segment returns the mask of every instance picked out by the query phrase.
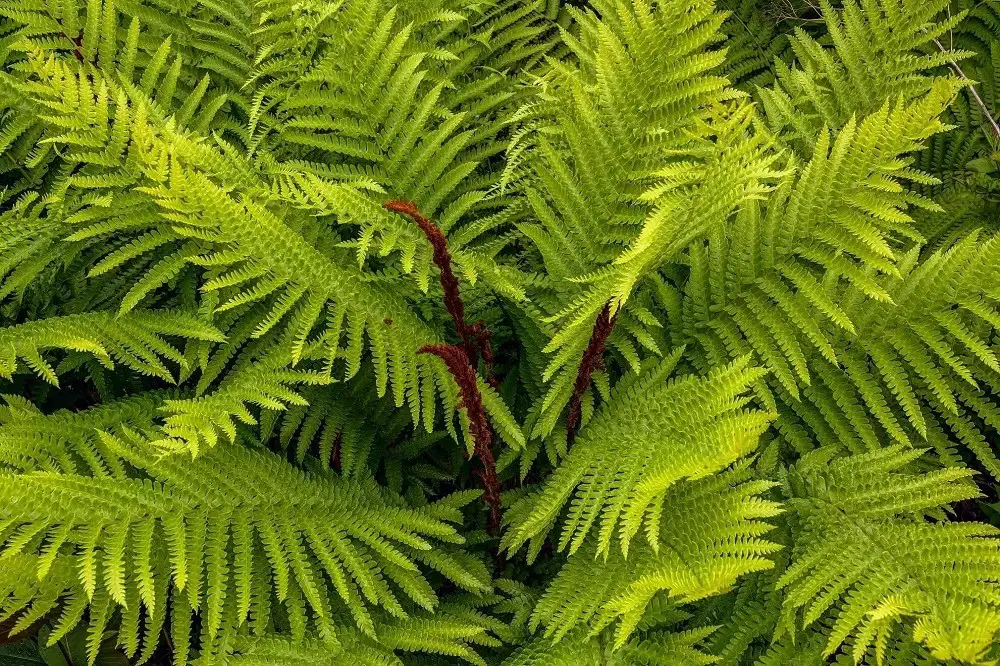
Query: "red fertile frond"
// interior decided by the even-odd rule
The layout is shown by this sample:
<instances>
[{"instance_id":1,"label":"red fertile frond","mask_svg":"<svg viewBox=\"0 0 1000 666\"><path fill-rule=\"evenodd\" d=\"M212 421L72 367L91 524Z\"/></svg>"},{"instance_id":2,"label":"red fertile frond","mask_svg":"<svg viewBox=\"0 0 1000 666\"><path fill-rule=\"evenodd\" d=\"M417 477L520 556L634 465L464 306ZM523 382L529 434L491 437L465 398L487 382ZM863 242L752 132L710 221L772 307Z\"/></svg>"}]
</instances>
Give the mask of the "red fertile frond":
<instances>
[{"instance_id":1,"label":"red fertile frond","mask_svg":"<svg viewBox=\"0 0 1000 666\"><path fill-rule=\"evenodd\" d=\"M492 432L488 422L474 371L468 356L462 346L439 344L423 346L418 352L436 355L444 361L459 388L459 408L465 408L468 417L470 432L474 440L474 452L481 464L481 468L475 472L482 480L484 491L484 500L490 510L489 531L494 534L500 525L500 484L496 471L496 463L491 449L492 439Z\"/></svg>"},{"instance_id":2,"label":"red fertile frond","mask_svg":"<svg viewBox=\"0 0 1000 666\"><path fill-rule=\"evenodd\" d=\"M593 373L604 368L603 355L605 351L607 341L614 327L617 315L610 316L610 304L606 304L596 319L592 335L582 357L570 402L567 418L567 443L570 448L574 441L581 416L582 398L586 391L590 386Z\"/></svg>"},{"instance_id":3,"label":"red fertile frond","mask_svg":"<svg viewBox=\"0 0 1000 666\"><path fill-rule=\"evenodd\" d=\"M453 321L455 330L462 342L462 346L473 369L477 364L479 355L483 356L488 384L496 388L498 384L493 375L493 365L494 359L490 342L490 335L483 322L468 325L465 320L464 304L461 298L458 279L453 270L446 237L434 222L422 216L413 201L390 200L383 205L385 209L408 216L420 227L433 248L433 260L440 272L440 282L444 295L444 305Z\"/></svg>"}]
</instances>

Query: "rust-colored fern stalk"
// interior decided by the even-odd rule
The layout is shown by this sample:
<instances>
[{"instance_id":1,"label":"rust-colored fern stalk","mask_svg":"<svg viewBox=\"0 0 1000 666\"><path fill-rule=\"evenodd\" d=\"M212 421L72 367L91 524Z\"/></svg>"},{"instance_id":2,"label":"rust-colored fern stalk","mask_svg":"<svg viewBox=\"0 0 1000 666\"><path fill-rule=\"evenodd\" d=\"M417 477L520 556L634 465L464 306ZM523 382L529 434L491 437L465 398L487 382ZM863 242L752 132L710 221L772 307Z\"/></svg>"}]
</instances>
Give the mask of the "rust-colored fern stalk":
<instances>
[{"instance_id":1,"label":"rust-colored fern stalk","mask_svg":"<svg viewBox=\"0 0 1000 666\"><path fill-rule=\"evenodd\" d=\"M604 368L603 358L607 341L613 330L617 315L610 316L610 304L606 304L597 317L591 337L582 357L575 382L567 416L567 444L570 448L574 442L581 415L582 397L590 386L593 373Z\"/></svg>"},{"instance_id":2,"label":"rust-colored fern stalk","mask_svg":"<svg viewBox=\"0 0 1000 666\"><path fill-rule=\"evenodd\" d=\"M423 346L418 352L433 354L439 357L444 361L459 387L459 408L465 408L468 417L470 433L474 441L474 452L482 466L476 473L482 480L484 491L483 498L490 511L488 526L490 532L494 534L500 525L501 512L500 505L500 484L496 471L496 466L491 447L492 441L492 432L488 422L475 375L465 350L457 345L438 344Z\"/></svg>"},{"instance_id":3,"label":"rust-colored fern stalk","mask_svg":"<svg viewBox=\"0 0 1000 666\"><path fill-rule=\"evenodd\" d=\"M453 321L455 330L460 339L471 366L475 368L481 354L485 366L487 382L496 389L497 382L493 374L494 356L492 350L489 331L482 321L469 325L465 320L464 304L461 298L458 279L453 270L451 256L445 235L434 222L424 217L413 202L392 200L384 204L385 209L409 216L421 229L433 248L433 260L440 272L440 282L444 295L444 305Z\"/></svg>"},{"instance_id":4,"label":"rust-colored fern stalk","mask_svg":"<svg viewBox=\"0 0 1000 666\"><path fill-rule=\"evenodd\" d=\"M433 260L439 269L445 307L452 319L457 334L462 341L460 345L439 344L423 346L418 352L434 354L444 361L459 388L459 407L466 410L474 443L474 453L482 465L476 472L482 482L484 490L483 498L489 510L488 530L493 534L499 529L501 519L500 496L500 484L492 451L492 432L487 419L474 369L479 355L483 358L488 382L495 388L498 384L493 375L494 360L488 331L482 321L469 326L465 321L464 306L459 289L459 281L452 268L451 257L444 234L432 221L422 216L414 203L396 200L384 203L385 209L409 216L422 230L433 248Z\"/></svg>"}]
</instances>

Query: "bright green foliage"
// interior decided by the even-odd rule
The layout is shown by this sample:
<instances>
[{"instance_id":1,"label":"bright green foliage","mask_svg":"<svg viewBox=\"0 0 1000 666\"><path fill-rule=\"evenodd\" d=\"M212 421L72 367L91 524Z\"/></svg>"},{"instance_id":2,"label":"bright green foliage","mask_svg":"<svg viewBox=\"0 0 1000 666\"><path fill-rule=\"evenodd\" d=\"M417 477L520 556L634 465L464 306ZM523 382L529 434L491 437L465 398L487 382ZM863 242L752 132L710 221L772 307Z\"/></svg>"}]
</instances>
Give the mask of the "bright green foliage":
<instances>
[{"instance_id":1,"label":"bright green foliage","mask_svg":"<svg viewBox=\"0 0 1000 666\"><path fill-rule=\"evenodd\" d=\"M567 562L541 598L532 617L532 625L544 624L548 636L560 637L578 624L587 622L599 629L620 620L616 632L616 645L622 645L653 607L653 601L677 603L696 601L728 590L740 576L773 567L769 556L780 547L762 538L773 527L760 519L771 518L780 513L779 505L758 496L771 487L767 481L747 481L746 470L738 469L681 486L665 495L660 503L664 514L660 524L661 535L653 543L639 543L626 554L615 552L604 558L591 538Z\"/></svg>"},{"instance_id":2,"label":"bright green foliage","mask_svg":"<svg viewBox=\"0 0 1000 666\"><path fill-rule=\"evenodd\" d=\"M0 632L0 663L347 666L764 666L994 664L1000 659L1000 248L1000 3L984 0L0 0Z\"/></svg>"},{"instance_id":3,"label":"bright green foliage","mask_svg":"<svg viewBox=\"0 0 1000 666\"><path fill-rule=\"evenodd\" d=\"M803 538L796 541L791 564L778 581L777 588L788 589L784 600L783 625L793 627L796 610L803 609L807 626L835 608L826 654L832 654L848 636L855 636L853 654L860 659L874 642L880 655L897 621L914 616L913 637L928 644L936 657L974 662L984 657L1000 624L997 591L991 582L1000 560L996 527L972 523L928 523L923 518L947 503L973 498L978 492L967 480L972 472L954 467L915 475L898 471L920 455L920 450L891 447L872 453L829 462L832 452L822 448L808 455L788 474L790 505Z\"/></svg>"},{"instance_id":4,"label":"bright green foliage","mask_svg":"<svg viewBox=\"0 0 1000 666\"><path fill-rule=\"evenodd\" d=\"M746 367L746 360L718 370L705 379L690 377L672 381L666 379L677 363L677 354L647 373L624 380L590 422L587 430L539 492L510 509L514 526L504 538L511 549L548 531L561 509L576 491L557 549L575 551L594 527L599 531L597 553L605 553L615 532L619 534L622 553L627 555L630 542L643 525L650 544L655 546L661 534L660 522L666 513L660 510L670 489L683 480L696 480L721 471L756 448L758 438L770 420L766 412L740 409L747 400L741 395L761 373Z\"/></svg>"},{"instance_id":5,"label":"bright green foliage","mask_svg":"<svg viewBox=\"0 0 1000 666\"><path fill-rule=\"evenodd\" d=\"M632 642L617 650L586 639L581 632L554 645L542 639L536 640L522 648L508 660L504 662L505 666L631 666L646 665L705 666L715 662L715 658L699 650L695 645L713 631L713 626L684 632L651 632L641 641Z\"/></svg>"}]
</instances>

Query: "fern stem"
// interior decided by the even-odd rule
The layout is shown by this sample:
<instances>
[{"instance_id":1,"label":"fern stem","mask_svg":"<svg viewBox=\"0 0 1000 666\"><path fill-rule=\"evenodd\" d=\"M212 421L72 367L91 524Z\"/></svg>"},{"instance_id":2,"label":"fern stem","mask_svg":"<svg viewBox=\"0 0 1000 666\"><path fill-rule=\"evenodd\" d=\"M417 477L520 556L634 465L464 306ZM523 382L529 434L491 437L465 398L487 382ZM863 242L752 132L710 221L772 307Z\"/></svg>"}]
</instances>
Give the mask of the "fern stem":
<instances>
[{"instance_id":1,"label":"fern stem","mask_svg":"<svg viewBox=\"0 0 1000 666\"><path fill-rule=\"evenodd\" d=\"M444 305L453 321L456 332L462 341L462 346L473 369L477 365L479 355L483 357L487 381L493 388L497 388L498 383L493 373L494 358L490 340L490 334L483 321L472 324L466 323L465 318L464 304L461 297L458 279L453 270L451 256L445 236L435 223L421 215L415 203L401 200L390 200L383 205L385 209L403 214L411 218L421 229L433 247L433 260L439 269L441 286L444 293Z\"/></svg>"},{"instance_id":2,"label":"fern stem","mask_svg":"<svg viewBox=\"0 0 1000 666\"><path fill-rule=\"evenodd\" d=\"M488 531L495 534L499 528L501 515L500 504L500 483L496 471L496 463L491 449L492 433L488 422L476 379L470 360L462 346L439 344L423 346L418 352L436 355L444 361L459 387L459 408L465 408L468 417L470 432L474 440L474 452L481 464L481 469L475 471L482 481L484 492L483 498L490 511Z\"/></svg>"},{"instance_id":3,"label":"fern stem","mask_svg":"<svg viewBox=\"0 0 1000 666\"><path fill-rule=\"evenodd\" d=\"M603 368L603 355L606 347L606 343L614 327L617 315L610 316L610 304L606 304L597 317L591 337L582 357L575 382L567 416L567 448L571 447L575 439L576 431L581 416L582 398L584 394L590 386L592 376L595 371Z\"/></svg>"}]
</instances>

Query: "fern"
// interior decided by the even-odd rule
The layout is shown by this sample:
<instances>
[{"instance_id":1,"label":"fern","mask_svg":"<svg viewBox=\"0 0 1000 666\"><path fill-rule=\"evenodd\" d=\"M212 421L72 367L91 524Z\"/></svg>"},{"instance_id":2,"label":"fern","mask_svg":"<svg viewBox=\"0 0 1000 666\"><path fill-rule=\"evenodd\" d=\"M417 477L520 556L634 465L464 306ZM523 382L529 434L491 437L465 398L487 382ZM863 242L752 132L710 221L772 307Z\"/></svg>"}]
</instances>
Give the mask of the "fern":
<instances>
[{"instance_id":1,"label":"fern","mask_svg":"<svg viewBox=\"0 0 1000 666\"><path fill-rule=\"evenodd\" d=\"M854 638L853 653L858 660L873 643L881 655L898 621L918 615L911 632L915 641L929 644L934 657L975 663L984 658L1000 625L994 576L996 552L995 527L976 523L954 524L922 521L923 514L929 517L944 504L977 495L977 491L960 482L971 475L967 470L942 470L921 474L903 474L900 469L921 454L890 447L877 452L836 461L826 467L821 461L830 454L821 450L805 458L788 477L790 503L802 523L792 564L777 583L786 590L783 618L789 625L796 610L803 607L803 621L808 624L836 608L825 655L832 654L849 635ZM808 486L807 499L799 499L799 489Z\"/></svg>"},{"instance_id":2,"label":"fern","mask_svg":"<svg viewBox=\"0 0 1000 666\"><path fill-rule=\"evenodd\" d=\"M228 666L537 666L764 666L990 664L1000 660L1000 452L1000 272L1000 8L991 0L231 0L0 0L0 659L69 666L117 663Z\"/></svg>"}]
</instances>

